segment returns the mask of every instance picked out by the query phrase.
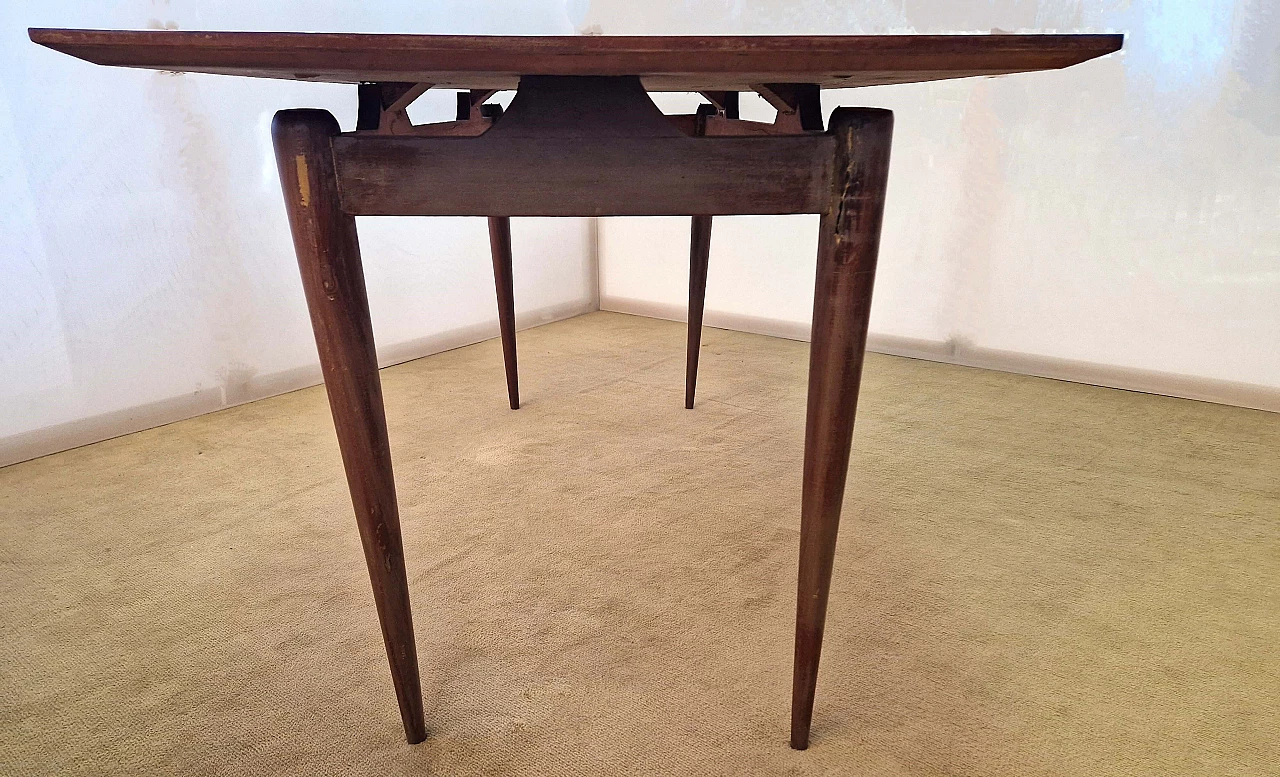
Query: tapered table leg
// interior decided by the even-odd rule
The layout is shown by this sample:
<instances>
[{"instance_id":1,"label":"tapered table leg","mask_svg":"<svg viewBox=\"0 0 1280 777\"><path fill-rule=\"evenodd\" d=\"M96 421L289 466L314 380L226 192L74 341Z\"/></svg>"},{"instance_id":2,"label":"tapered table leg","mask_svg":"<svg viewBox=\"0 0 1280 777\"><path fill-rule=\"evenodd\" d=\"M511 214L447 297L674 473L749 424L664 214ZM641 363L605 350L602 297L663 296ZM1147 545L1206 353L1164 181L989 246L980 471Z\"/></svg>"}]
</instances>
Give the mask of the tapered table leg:
<instances>
[{"instance_id":1,"label":"tapered table leg","mask_svg":"<svg viewBox=\"0 0 1280 777\"><path fill-rule=\"evenodd\" d=\"M512 263L510 221L509 217L489 217L488 221L501 336L510 406L513 411L520 408L518 377Z\"/></svg>"},{"instance_id":2,"label":"tapered table leg","mask_svg":"<svg viewBox=\"0 0 1280 777\"><path fill-rule=\"evenodd\" d=\"M685 385L685 408L692 409L694 405L703 318L712 224L712 217L708 215L696 215L692 218L690 258L688 321L686 378Z\"/></svg>"},{"instance_id":3,"label":"tapered table leg","mask_svg":"<svg viewBox=\"0 0 1280 777\"><path fill-rule=\"evenodd\" d=\"M688 320L686 359L685 406L689 410L694 407L701 338L712 223L711 215L693 215L691 226ZM717 113L714 106L705 104L698 107L695 115L694 136L705 137L707 121ZM736 92L732 92L732 99L734 118L736 118Z\"/></svg>"},{"instance_id":4,"label":"tapered table leg","mask_svg":"<svg viewBox=\"0 0 1280 777\"><path fill-rule=\"evenodd\" d=\"M791 732L791 747L804 750L808 745L818 667L868 325L884 202L893 121L891 112L879 109L841 109L834 111L829 131L836 139L832 202L821 216L817 274L812 330L802 496L802 508Z\"/></svg>"},{"instance_id":5,"label":"tapered table leg","mask_svg":"<svg viewBox=\"0 0 1280 777\"><path fill-rule=\"evenodd\" d=\"M341 212L330 145L340 128L330 113L319 110L287 110L276 113L272 131L283 192L321 364L407 740L412 744L426 739L420 683L395 490L379 376L354 218Z\"/></svg>"}]
</instances>

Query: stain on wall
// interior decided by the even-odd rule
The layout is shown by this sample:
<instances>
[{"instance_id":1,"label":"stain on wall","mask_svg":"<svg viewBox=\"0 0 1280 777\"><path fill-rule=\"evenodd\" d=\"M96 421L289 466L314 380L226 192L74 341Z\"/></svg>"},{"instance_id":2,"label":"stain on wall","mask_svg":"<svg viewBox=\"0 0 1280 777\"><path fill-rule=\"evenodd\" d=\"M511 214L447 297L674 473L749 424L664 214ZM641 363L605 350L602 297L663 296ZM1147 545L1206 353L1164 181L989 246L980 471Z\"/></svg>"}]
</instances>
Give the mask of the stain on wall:
<instances>
[{"instance_id":1,"label":"stain on wall","mask_svg":"<svg viewBox=\"0 0 1280 777\"><path fill-rule=\"evenodd\" d=\"M277 29L386 32L571 33L563 1L337 4L131 0L98 4L81 0L43 0L39 3L0 3L0 261L5 271L5 299L0 316L0 464L317 382L316 354L283 208L269 133L270 117L280 108L328 108L346 128L355 122L355 87L98 67L34 45L25 36L31 26L119 29ZM484 219L361 219L359 225L375 333L383 358L403 359L485 337L497 324ZM513 223L518 320L564 317L594 304L593 225L587 220L519 220ZM431 95L415 113L419 120L452 119L453 94Z\"/></svg>"}]
</instances>

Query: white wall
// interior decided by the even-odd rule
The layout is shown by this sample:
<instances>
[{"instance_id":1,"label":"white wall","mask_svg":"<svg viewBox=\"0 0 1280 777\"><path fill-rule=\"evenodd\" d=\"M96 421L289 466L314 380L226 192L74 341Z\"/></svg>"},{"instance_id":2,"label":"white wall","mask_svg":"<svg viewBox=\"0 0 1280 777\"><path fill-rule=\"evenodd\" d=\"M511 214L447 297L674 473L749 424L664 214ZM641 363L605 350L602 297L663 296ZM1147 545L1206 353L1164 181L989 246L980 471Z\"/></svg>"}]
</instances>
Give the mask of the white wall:
<instances>
[{"instance_id":1,"label":"white wall","mask_svg":"<svg viewBox=\"0 0 1280 777\"><path fill-rule=\"evenodd\" d=\"M1060 72L828 93L825 105L878 105L896 110L897 131L873 327L873 345L886 350L1280 409L1280 27L1274 0L867 0L852 2L761 0L572 0L349 3L151 0L0 2L0 464L317 382L319 374L269 147L269 117L280 107L325 106L348 128L354 122L354 87L100 68L39 47L25 39L28 26L551 34L956 32L991 30L1125 31L1124 53ZM360 219L374 324L384 362L409 358L497 333L485 227L480 219ZM712 252L707 322L803 338L809 324L815 241L813 217L717 219ZM677 316L685 307L687 219L602 221L600 287L606 307ZM523 325L591 308L594 302L593 225L586 220L516 220L516 300ZM412 109L418 121L451 117L452 94L431 92ZM690 109L694 97L661 97L663 107ZM747 99L747 117L769 118L771 108Z\"/></svg>"},{"instance_id":2,"label":"white wall","mask_svg":"<svg viewBox=\"0 0 1280 777\"><path fill-rule=\"evenodd\" d=\"M564 2L351 3L147 0L92 3L81 0L0 3L0 417L0 465L320 381L319 370L278 186L269 136L271 114L283 107L324 107L347 128L354 126L356 87L103 68L33 45L26 38L27 26L554 34L573 32ZM385 364L497 334L493 281L484 219L368 219L359 221L375 334ZM594 224L587 219L513 221L515 289L520 322L527 325L595 307ZM413 107L415 120L452 119L453 92L430 93Z\"/></svg>"},{"instance_id":3,"label":"white wall","mask_svg":"<svg viewBox=\"0 0 1280 777\"><path fill-rule=\"evenodd\" d=\"M764 34L1004 31L1121 31L1127 33L1124 52L1063 71L823 93L826 112L838 105L871 105L895 110L896 130L870 342L881 350L1280 410L1280 6L1272 0L899 0L850 2L594 0L579 27L607 34ZM813 287L816 217L737 217L715 221L707 296L707 323L807 338ZM688 219L612 219L601 222L601 306L610 309L683 318L687 297ZM743 107L766 120L773 112L759 100ZM670 96L663 109L696 104L689 96Z\"/></svg>"}]
</instances>

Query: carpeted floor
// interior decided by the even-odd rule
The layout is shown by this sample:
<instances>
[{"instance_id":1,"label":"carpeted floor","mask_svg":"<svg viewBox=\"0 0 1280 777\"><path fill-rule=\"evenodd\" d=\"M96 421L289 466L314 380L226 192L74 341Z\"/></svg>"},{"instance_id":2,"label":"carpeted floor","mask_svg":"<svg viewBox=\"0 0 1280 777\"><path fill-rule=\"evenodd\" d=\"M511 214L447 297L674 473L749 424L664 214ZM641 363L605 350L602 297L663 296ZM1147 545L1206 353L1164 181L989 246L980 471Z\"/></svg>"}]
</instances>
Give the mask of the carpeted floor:
<instances>
[{"instance_id":1,"label":"carpeted floor","mask_svg":"<svg viewBox=\"0 0 1280 777\"><path fill-rule=\"evenodd\" d=\"M309 389L0 470L0 773L11 775L602 775L1274 775L1280 772L1280 415L875 355L867 363L810 751L786 747L807 345L707 329L697 410L682 409L683 325L601 312L520 333L523 410L508 411L496 340L391 368L384 375L430 735L422 746L404 744L323 389Z\"/></svg>"}]
</instances>

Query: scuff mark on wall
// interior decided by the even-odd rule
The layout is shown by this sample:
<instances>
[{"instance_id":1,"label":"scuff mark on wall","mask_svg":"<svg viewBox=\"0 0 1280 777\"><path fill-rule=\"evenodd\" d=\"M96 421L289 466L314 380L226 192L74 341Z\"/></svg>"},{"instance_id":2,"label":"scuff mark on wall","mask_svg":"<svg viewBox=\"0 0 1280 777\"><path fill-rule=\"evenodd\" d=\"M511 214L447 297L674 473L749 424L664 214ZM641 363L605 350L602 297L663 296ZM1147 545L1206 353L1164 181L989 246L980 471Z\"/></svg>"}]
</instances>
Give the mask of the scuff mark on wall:
<instances>
[{"instance_id":1,"label":"scuff mark on wall","mask_svg":"<svg viewBox=\"0 0 1280 777\"><path fill-rule=\"evenodd\" d=\"M971 340L985 317L987 306L1000 303L993 299L990 278L997 232L1005 220L1005 145L1003 141L1001 121L994 108L989 80L977 80L969 94L969 99L963 109L960 127L963 165L959 180L958 209L951 225L953 231L948 242L953 252L949 259L952 293L946 297L942 317L951 322L954 332L948 341Z\"/></svg>"},{"instance_id":2,"label":"scuff mark on wall","mask_svg":"<svg viewBox=\"0 0 1280 777\"><path fill-rule=\"evenodd\" d=\"M1280 135L1280 5L1272 0L1242 0L1237 7L1236 20L1233 36L1236 40L1232 58L1232 81L1226 85L1226 96L1232 114L1248 121L1265 134L1272 136Z\"/></svg>"},{"instance_id":3,"label":"scuff mark on wall","mask_svg":"<svg viewBox=\"0 0 1280 777\"><path fill-rule=\"evenodd\" d=\"M56 0L43 3L0 2L0 111L13 110L9 125L0 117L0 200L13 206L0 214L0 262L11 260L3 279L10 304L0 306L0 390L0 461L7 463L316 383L320 375L268 133L271 114L282 107L324 107L348 126L355 115L355 89L349 86L215 76L165 75L146 70L94 66L30 43L25 30L33 26L81 26L108 29L319 29L333 31L562 35L571 31L561 0L457 4L388 3L308 5L231 0L199 4L130 0L93 4ZM483 339L498 331L484 219L361 219L367 285L380 355L393 362ZM518 316L568 317L589 308L595 287L586 220L516 220ZM453 115L452 94L434 104L442 119Z\"/></svg>"},{"instance_id":4,"label":"scuff mark on wall","mask_svg":"<svg viewBox=\"0 0 1280 777\"><path fill-rule=\"evenodd\" d=\"M188 74L152 73L147 94L166 143L178 148L176 177L169 185L175 195L188 199L186 228L191 238L184 245L198 247L198 253L175 246L175 283L196 289L194 318L206 323L203 334L208 344L204 354L211 373L219 376L222 391L233 403L244 389L231 381L245 372L226 365L247 365L251 357L239 332L258 330L253 284L243 265L250 253L241 242L234 207L227 199L234 189L225 163L232 151L221 142L211 120L202 110L198 83Z\"/></svg>"},{"instance_id":5,"label":"scuff mark on wall","mask_svg":"<svg viewBox=\"0 0 1280 777\"><path fill-rule=\"evenodd\" d=\"M222 394L222 404L227 405L234 405L254 398L254 394L252 381L260 372L257 368L245 362L236 361L219 368L216 374L219 381Z\"/></svg>"}]
</instances>

